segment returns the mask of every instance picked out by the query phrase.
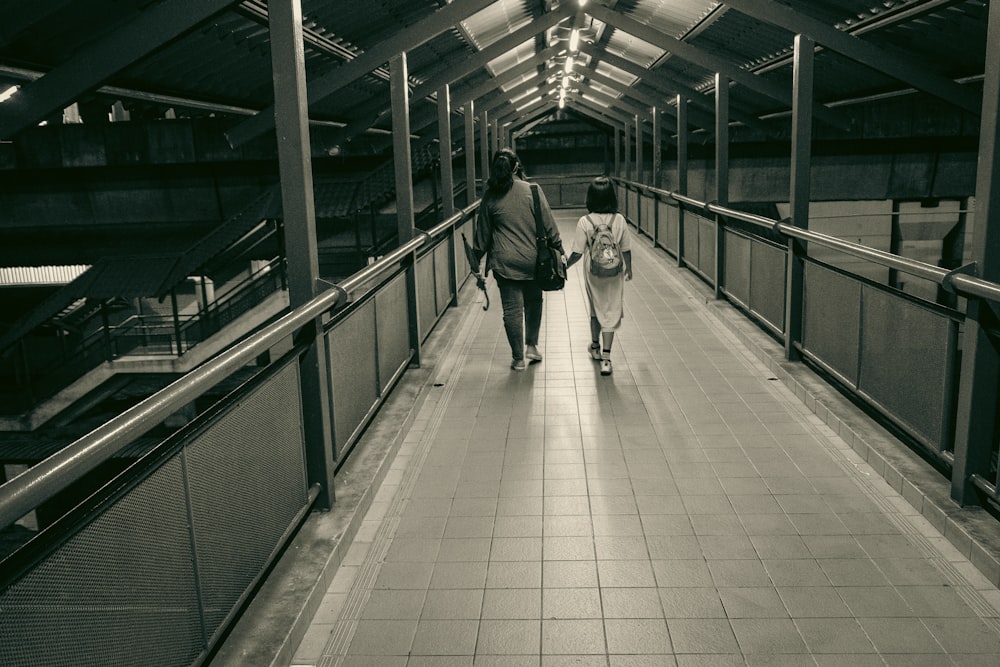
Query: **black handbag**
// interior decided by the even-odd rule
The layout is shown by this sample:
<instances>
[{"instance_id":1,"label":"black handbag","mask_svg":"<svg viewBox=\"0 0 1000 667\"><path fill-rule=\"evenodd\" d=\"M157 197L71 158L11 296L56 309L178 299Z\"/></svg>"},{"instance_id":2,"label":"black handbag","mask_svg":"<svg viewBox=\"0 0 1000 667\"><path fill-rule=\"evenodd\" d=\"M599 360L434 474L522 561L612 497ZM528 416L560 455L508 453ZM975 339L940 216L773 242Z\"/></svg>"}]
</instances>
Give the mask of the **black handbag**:
<instances>
[{"instance_id":1,"label":"black handbag","mask_svg":"<svg viewBox=\"0 0 1000 667\"><path fill-rule=\"evenodd\" d=\"M532 183L531 187L534 205L534 212L536 227L536 242L537 254L535 270L535 281L543 291L557 291L564 288L566 277L566 270L562 260L562 251L554 245L543 227L540 202L537 186Z\"/></svg>"}]
</instances>

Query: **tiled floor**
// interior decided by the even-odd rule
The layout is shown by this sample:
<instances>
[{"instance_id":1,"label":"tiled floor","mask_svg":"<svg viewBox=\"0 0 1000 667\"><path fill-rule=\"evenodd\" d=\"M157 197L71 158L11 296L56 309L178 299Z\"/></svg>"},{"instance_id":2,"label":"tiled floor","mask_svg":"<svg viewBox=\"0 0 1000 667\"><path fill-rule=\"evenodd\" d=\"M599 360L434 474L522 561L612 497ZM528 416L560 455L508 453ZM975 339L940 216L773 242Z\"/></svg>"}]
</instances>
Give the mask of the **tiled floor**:
<instances>
[{"instance_id":1,"label":"tiled floor","mask_svg":"<svg viewBox=\"0 0 1000 667\"><path fill-rule=\"evenodd\" d=\"M1000 661L1000 596L943 538L719 325L661 255L639 240L634 251L637 278L626 288L626 320L613 351L614 375L602 378L587 352L589 332L578 265L565 292L547 295L541 346L545 359L522 372L512 372L494 285L490 311L468 307L454 344L435 372L440 387L426 400L292 664L296 665L614 667L741 665L999 665ZM559 223L567 237L578 212L562 212Z\"/></svg>"}]
</instances>

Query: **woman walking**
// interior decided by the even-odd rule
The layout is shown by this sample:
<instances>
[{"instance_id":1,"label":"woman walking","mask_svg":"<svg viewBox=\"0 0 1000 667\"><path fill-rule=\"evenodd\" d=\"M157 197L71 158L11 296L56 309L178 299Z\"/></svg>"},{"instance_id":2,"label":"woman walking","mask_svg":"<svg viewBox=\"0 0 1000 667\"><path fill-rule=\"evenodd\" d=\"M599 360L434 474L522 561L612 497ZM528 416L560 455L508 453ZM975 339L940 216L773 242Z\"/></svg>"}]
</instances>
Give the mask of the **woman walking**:
<instances>
[{"instance_id":1,"label":"woman walking","mask_svg":"<svg viewBox=\"0 0 1000 667\"><path fill-rule=\"evenodd\" d=\"M623 316L624 282L632 279L632 265L629 233L624 216L618 213L617 197L611 180L604 176L595 178L589 186L586 201L588 215L579 218L567 266L571 266L583 257L586 294L590 310L591 344L589 350L592 359L599 361L601 376L612 374L611 351L615 333L620 326Z\"/></svg>"},{"instance_id":2,"label":"woman walking","mask_svg":"<svg viewBox=\"0 0 1000 667\"><path fill-rule=\"evenodd\" d=\"M498 283L503 311L504 326L512 354L511 368L516 371L524 371L527 361L540 363L542 356L537 348L542 316L542 291L535 281L535 267L537 255L534 188L537 192L542 224L553 244L565 258L557 226L541 189L524 181L520 161L513 150L505 147L496 153L491 164L490 174L479 210L473 247L477 260L487 255L485 276L491 269Z\"/></svg>"}]
</instances>

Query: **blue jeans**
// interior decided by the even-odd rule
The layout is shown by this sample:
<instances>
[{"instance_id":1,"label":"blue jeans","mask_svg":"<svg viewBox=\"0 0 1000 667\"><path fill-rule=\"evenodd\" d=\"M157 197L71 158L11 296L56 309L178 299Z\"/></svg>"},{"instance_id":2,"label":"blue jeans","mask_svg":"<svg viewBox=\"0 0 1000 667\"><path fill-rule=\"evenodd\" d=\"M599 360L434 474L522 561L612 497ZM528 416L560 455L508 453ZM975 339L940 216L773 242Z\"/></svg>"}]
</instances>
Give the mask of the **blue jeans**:
<instances>
[{"instance_id":1,"label":"blue jeans","mask_svg":"<svg viewBox=\"0 0 1000 667\"><path fill-rule=\"evenodd\" d=\"M542 314L542 291L533 280L524 281L510 280L496 275L503 311L503 323L514 360L524 359L524 345L537 345L540 330Z\"/></svg>"}]
</instances>

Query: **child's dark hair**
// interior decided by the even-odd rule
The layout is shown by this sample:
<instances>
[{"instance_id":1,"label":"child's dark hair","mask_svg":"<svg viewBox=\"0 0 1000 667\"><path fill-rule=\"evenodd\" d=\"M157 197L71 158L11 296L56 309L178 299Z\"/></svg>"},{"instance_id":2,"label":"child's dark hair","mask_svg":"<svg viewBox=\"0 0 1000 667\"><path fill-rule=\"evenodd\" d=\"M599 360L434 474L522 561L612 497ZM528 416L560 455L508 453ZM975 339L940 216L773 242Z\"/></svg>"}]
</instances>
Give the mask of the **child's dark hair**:
<instances>
[{"instance_id":1,"label":"child's dark hair","mask_svg":"<svg viewBox=\"0 0 1000 667\"><path fill-rule=\"evenodd\" d=\"M600 176L595 178L589 186L586 198L586 207L589 213L616 213L618 210L618 203L615 189L609 178L605 176Z\"/></svg>"},{"instance_id":2,"label":"child's dark hair","mask_svg":"<svg viewBox=\"0 0 1000 667\"><path fill-rule=\"evenodd\" d=\"M512 186L514 177L520 175L521 165L516 153L511 148L502 148L494 154L490 169L490 175L487 181L487 188L491 195L504 195Z\"/></svg>"}]
</instances>

